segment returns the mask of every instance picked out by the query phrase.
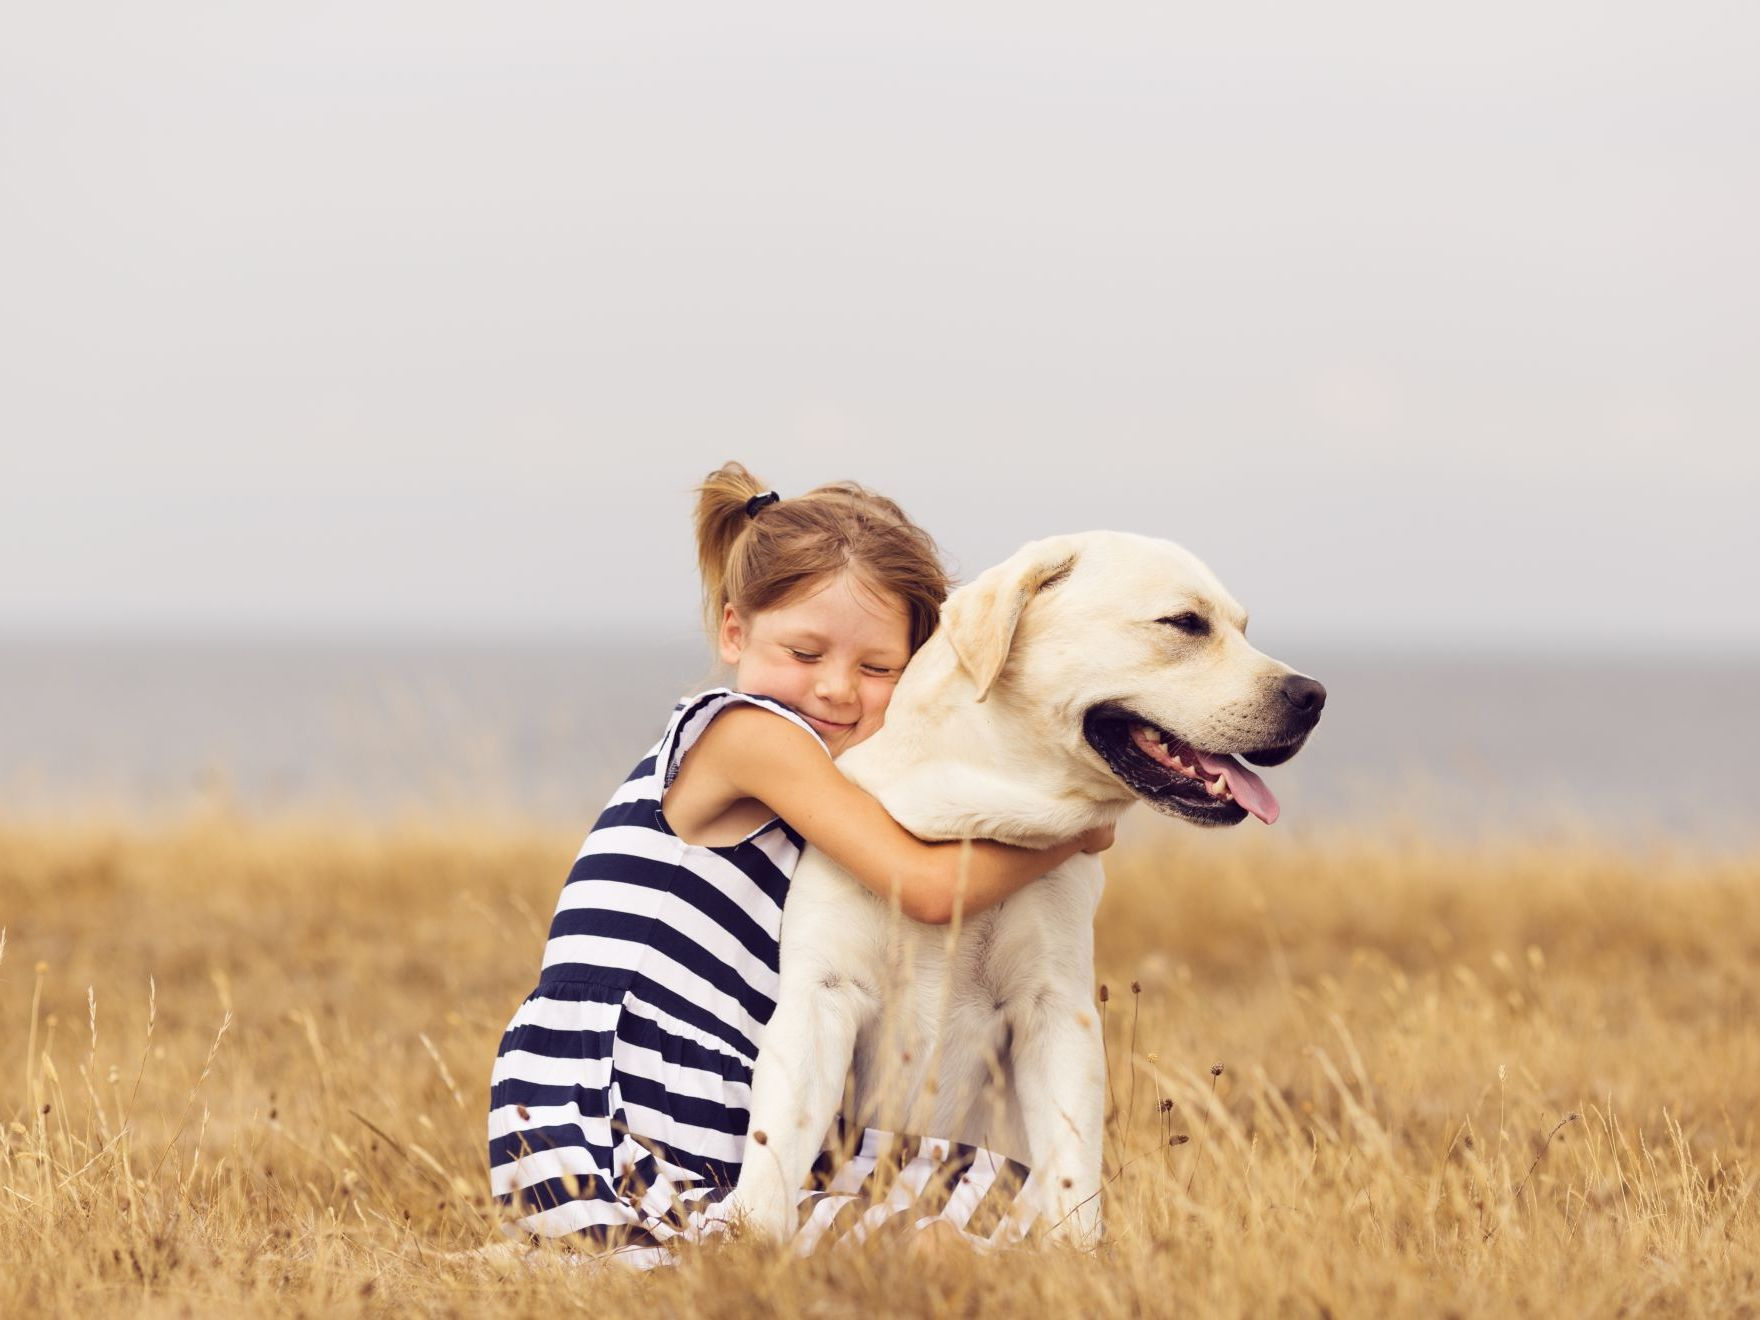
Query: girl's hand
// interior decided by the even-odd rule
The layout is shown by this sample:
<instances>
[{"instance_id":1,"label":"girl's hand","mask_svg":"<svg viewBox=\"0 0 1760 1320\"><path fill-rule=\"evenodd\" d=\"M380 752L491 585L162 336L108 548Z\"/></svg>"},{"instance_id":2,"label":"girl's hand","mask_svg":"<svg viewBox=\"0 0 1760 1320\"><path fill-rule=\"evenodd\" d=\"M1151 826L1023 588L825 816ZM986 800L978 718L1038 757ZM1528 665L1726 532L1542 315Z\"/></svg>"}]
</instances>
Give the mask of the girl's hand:
<instances>
[{"instance_id":1,"label":"girl's hand","mask_svg":"<svg viewBox=\"0 0 1760 1320\"><path fill-rule=\"evenodd\" d=\"M1079 836L1082 852L1090 854L1098 854L1110 848L1114 844L1115 826L1110 824L1093 827Z\"/></svg>"}]
</instances>

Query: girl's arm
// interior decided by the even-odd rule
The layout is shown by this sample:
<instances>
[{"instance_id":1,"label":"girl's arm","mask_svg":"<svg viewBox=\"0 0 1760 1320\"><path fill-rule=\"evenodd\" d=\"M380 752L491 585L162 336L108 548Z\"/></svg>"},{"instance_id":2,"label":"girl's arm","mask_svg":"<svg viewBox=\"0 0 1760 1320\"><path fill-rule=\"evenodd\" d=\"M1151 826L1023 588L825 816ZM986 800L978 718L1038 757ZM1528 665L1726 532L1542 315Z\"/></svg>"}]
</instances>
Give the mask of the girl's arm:
<instances>
[{"instance_id":1,"label":"girl's arm","mask_svg":"<svg viewBox=\"0 0 1760 1320\"><path fill-rule=\"evenodd\" d=\"M996 904L1084 849L1098 851L1111 844L1111 830L1106 827L1040 851L983 840L971 841L968 854L961 842L924 843L895 821L876 798L842 776L817 740L797 725L755 707L735 707L719 715L691 749L696 771L721 787L729 804L746 797L759 800L876 895L889 899L896 891L903 914L924 923L943 924L952 919L964 870L963 912L969 914Z\"/></svg>"}]
</instances>

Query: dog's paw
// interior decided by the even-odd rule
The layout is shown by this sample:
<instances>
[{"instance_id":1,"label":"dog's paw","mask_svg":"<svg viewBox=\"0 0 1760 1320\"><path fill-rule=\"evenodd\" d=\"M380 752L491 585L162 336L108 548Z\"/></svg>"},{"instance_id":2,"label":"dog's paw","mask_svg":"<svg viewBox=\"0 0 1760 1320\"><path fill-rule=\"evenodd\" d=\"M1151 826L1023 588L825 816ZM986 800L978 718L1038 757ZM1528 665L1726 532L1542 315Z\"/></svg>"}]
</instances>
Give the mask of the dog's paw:
<instances>
[{"instance_id":1,"label":"dog's paw","mask_svg":"<svg viewBox=\"0 0 1760 1320\"><path fill-rule=\"evenodd\" d=\"M795 1203L776 1170L765 1168L757 1162L748 1161L734 1191L723 1204L722 1212L736 1233L755 1236L770 1241L782 1241L793 1235L796 1227Z\"/></svg>"},{"instance_id":2,"label":"dog's paw","mask_svg":"<svg viewBox=\"0 0 1760 1320\"><path fill-rule=\"evenodd\" d=\"M786 1207L779 1208L772 1204L760 1207L749 1202L737 1192L723 1204L721 1217L734 1236L754 1238L762 1241L781 1242L789 1237L793 1229L792 1218Z\"/></svg>"}]
</instances>

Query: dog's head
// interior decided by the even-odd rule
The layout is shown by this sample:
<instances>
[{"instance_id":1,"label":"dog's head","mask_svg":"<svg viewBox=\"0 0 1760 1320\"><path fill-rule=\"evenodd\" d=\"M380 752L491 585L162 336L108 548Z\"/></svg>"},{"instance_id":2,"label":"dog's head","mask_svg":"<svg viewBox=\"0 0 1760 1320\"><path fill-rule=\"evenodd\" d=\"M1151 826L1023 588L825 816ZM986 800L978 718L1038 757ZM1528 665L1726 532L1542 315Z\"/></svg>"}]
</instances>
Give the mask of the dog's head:
<instances>
[{"instance_id":1,"label":"dog's head","mask_svg":"<svg viewBox=\"0 0 1760 1320\"><path fill-rule=\"evenodd\" d=\"M1172 542L1128 534L1097 532L1035 541L949 598L940 627L975 690L975 700L1006 705L1008 718L1083 764L1104 794L1125 790L1160 810L1202 825L1234 825L1251 813L1268 823L1276 819L1279 804L1263 781L1236 758L1264 767L1283 763L1299 750L1319 719L1326 695L1323 685L1254 649L1245 638L1247 615L1200 560Z\"/></svg>"}]
</instances>

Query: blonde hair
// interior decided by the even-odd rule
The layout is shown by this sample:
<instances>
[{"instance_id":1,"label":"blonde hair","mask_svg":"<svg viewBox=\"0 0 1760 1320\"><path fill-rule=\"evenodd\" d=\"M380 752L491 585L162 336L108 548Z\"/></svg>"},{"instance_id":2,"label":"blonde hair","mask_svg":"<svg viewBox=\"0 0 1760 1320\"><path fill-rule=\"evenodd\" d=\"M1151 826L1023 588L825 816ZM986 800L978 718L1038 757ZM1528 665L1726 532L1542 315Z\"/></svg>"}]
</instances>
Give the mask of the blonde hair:
<instances>
[{"instance_id":1,"label":"blonde hair","mask_svg":"<svg viewBox=\"0 0 1760 1320\"><path fill-rule=\"evenodd\" d=\"M822 578L844 571L854 572L868 588L898 599L908 615L912 653L933 633L950 586L934 541L892 501L847 481L817 487L804 495L753 506L753 499L769 490L741 464L729 461L698 485L695 524L706 626L712 638L718 635L726 605L746 615L786 604Z\"/></svg>"}]
</instances>

